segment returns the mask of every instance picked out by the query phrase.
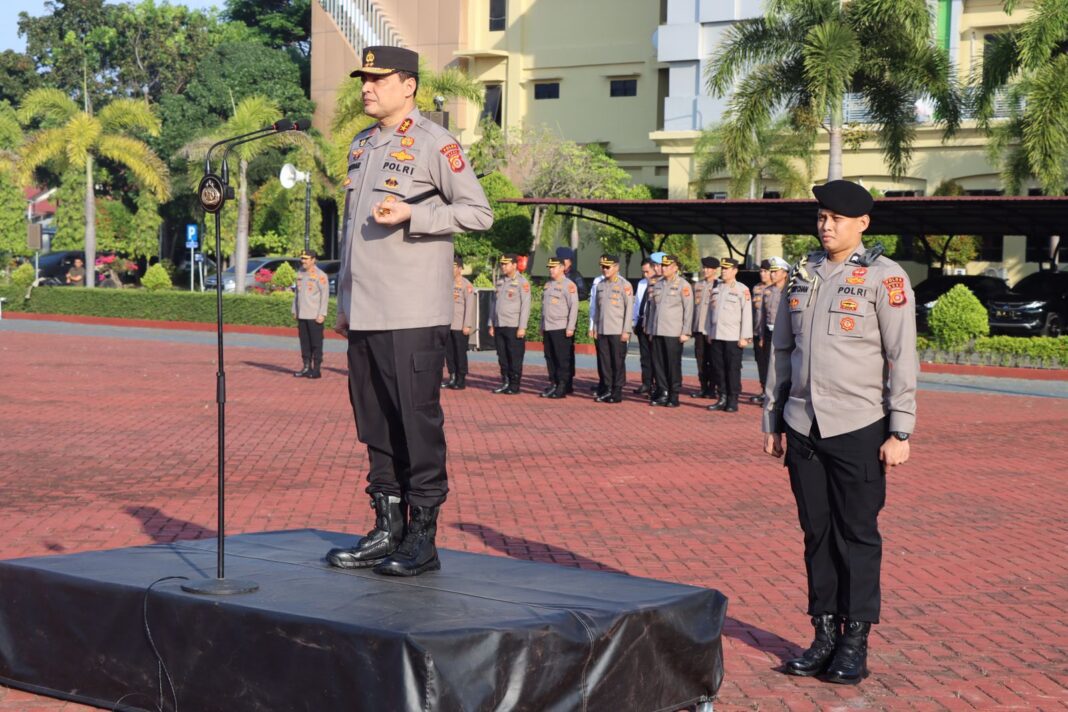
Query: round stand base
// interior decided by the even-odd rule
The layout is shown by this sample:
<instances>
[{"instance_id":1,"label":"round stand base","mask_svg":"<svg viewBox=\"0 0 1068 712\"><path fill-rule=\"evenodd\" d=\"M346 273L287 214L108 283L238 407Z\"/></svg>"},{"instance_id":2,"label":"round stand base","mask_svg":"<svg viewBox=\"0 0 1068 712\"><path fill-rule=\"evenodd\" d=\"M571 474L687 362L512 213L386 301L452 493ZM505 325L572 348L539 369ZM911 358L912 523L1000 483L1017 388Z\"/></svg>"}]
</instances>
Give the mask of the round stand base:
<instances>
[{"instance_id":1,"label":"round stand base","mask_svg":"<svg viewBox=\"0 0 1068 712\"><path fill-rule=\"evenodd\" d=\"M221 579L215 578L192 582L182 583L181 589L189 593L205 595L232 595L252 593L260 589L256 582L233 579Z\"/></svg>"}]
</instances>

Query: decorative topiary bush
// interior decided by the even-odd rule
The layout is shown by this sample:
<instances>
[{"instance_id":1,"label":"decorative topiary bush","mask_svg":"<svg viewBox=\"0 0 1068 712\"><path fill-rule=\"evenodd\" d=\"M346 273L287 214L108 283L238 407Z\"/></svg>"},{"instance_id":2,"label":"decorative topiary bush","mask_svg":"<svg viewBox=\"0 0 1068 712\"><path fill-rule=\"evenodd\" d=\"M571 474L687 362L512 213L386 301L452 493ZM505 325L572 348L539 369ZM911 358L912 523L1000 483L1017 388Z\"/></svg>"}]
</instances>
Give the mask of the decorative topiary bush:
<instances>
[{"instance_id":1,"label":"decorative topiary bush","mask_svg":"<svg viewBox=\"0 0 1068 712\"><path fill-rule=\"evenodd\" d=\"M21 290L25 290L35 279L35 270L33 265L29 262L25 262L12 272L11 279L12 283Z\"/></svg>"},{"instance_id":2,"label":"decorative topiary bush","mask_svg":"<svg viewBox=\"0 0 1068 712\"><path fill-rule=\"evenodd\" d=\"M933 338L941 348L957 348L970 342L979 337L989 335L989 327L987 310L966 286L959 284L937 299L929 317L929 325Z\"/></svg>"},{"instance_id":3,"label":"decorative topiary bush","mask_svg":"<svg viewBox=\"0 0 1068 712\"><path fill-rule=\"evenodd\" d=\"M157 263L150 266L146 271L141 280L142 287L150 291L157 291L173 288L171 277L165 267L161 264Z\"/></svg>"},{"instance_id":4,"label":"decorative topiary bush","mask_svg":"<svg viewBox=\"0 0 1068 712\"><path fill-rule=\"evenodd\" d=\"M286 290L293 286L296 282L297 273L288 263L283 262L275 271L271 279L271 285L274 290Z\"/></svg>"}]
</instances>

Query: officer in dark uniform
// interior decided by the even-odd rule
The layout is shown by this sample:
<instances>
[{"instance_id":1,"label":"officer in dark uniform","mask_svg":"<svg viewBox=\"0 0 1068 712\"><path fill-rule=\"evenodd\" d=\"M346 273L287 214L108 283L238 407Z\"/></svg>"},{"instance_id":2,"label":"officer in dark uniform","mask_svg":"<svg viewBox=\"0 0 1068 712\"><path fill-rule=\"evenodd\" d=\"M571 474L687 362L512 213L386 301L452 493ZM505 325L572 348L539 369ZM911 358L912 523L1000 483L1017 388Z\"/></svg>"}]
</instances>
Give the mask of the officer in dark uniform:
<instances>
[{"instance_id":1,"label":"officer in dark uniform","mask_svg":"<svg viewBox=\"0 0 1068 712\"><path fill-rule=\"evenodd\" d=\"M564 270L564 276L576 285L577 293L579 301L588 299L589 295L585 279L579 272L575 263L576 257L573 251L566 247L557 247L556 256L562 263ZM570 343L569 370L566 390L566 394L572 394L574 390L573 384L575 379L576 369L574 342L574 335L568 339Z\"/></svg>"},{"instance_id":2,"label":"officer in dark uniform","mask_svg":"<svg viewBox=\"0 0 1068 712\"><path fill-rule=\"evenodd\" d=\"M879 621L882 543L877 520L885 501L887 473L909 460L909 436L915 424L917 362L914 299L907 274L895 262L863 249L862 238L874 202L867 191L856 183L839 180L812 189L819 203L817 226L824 250L812 253L794 266L775 319L763 422L765 453L783 457L782 432L786 435L785 458L804 536L809 611L815 630L814 642L801 656L785 663L785 673L803 676L825 675L828 681L856 685L866 674L869 627Z\"/></svg>"},{"instance_id":3,"label":"officer in dark uniform","mask_svg":"<svg viewBox=\"0 0 1068 712\"><path fill-rule=\"evenodd\" d=\"M695 358L700 386L700 390L689 395L694 398L716 398L718 391L718 381L714 373L712 351L705 340L708 318L708 312L717 282L716 271L720 266L718 258L709 256L701 257L702 277L694 286L694 319L693 330Z\"/></svg>"},{"instance_id":4,"label":"officer in dark uniform","mask_svg":"<svg viewBox=\"0 0 1068 712\"><path fill-rule=\"evenodd\" d=\"M447 130L422 115L415 105L419 68L418 54L400 47L366 47L361 54L361 66L351 74L362 79L363 111L378 121L355 136L349 148L343 220L335 331L348 339L349 392L359 441L367 446L369 463L368 488L376 514L374 529L353 547L332 549L326 556L331 565L346 568L374 567L374 573L410 577L441 568L435 544L438 514L448 492L444 415L440 405L440 380L452 314L453 234L486 230L492 225L493 212L456 139ZM396 276L401 271L416 277L418 286Z\"/></svg>"}]
</instances>

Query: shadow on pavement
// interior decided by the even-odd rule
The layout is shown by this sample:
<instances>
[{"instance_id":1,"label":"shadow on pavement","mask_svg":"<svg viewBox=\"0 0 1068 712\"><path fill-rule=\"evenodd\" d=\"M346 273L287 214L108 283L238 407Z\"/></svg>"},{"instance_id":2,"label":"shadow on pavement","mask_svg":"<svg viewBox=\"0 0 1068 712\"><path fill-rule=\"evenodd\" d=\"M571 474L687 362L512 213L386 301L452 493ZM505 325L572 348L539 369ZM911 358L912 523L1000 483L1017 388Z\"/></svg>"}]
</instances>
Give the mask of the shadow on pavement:
<instances>
[{"instance_id":1,"label":"shadow on pavement","mask_svg":"<svg viewBox=\"0 0 1068 712\"><path fill-rule=\"evenodd\" d=\"M173 518L158 508L150 506L131 506L123 507L123 512L139 521L144 533L157 543L169 543L181 540L193 540L210 538L217 536L217 531L185 520Z\"/></svg>"}]
</instances>

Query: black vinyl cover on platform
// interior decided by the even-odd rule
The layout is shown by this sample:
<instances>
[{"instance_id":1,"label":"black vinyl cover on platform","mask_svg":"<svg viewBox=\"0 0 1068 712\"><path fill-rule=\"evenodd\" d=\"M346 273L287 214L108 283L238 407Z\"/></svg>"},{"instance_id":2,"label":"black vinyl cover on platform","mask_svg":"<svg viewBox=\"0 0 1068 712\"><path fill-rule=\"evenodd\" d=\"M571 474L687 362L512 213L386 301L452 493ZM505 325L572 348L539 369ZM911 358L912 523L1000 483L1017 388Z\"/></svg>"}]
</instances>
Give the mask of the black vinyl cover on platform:
<instances>
[{"instance_id":1,"label":"black vinyl cover on platform","mask_svg":"<svg viewBox=\"0 0 1068 712\"><path fill-rule=\"evenodd\" d=\"M259 582L258 593L231 597L205 597L180 591L180 581L159 582L147 595L150 633L172 678L180 710L362 711L375 712L482 710L646 712L675 710L713 698L724 677L721 638L727 601L718 591L623 575L442 550L443 571L410 579L384 578L368 571L331 570L321 558L327 549L352 543L353 536L312 529L235 536L227 539L227 576ZM0 682L19 688L114 709L157 709L160 682L157 664L144 630L143 611L148 586L163 576L209 577L214 574L214 539L0 562ZM164 681L164 709L172 709L169 689Z\"/></svg>"}]
</instances>

